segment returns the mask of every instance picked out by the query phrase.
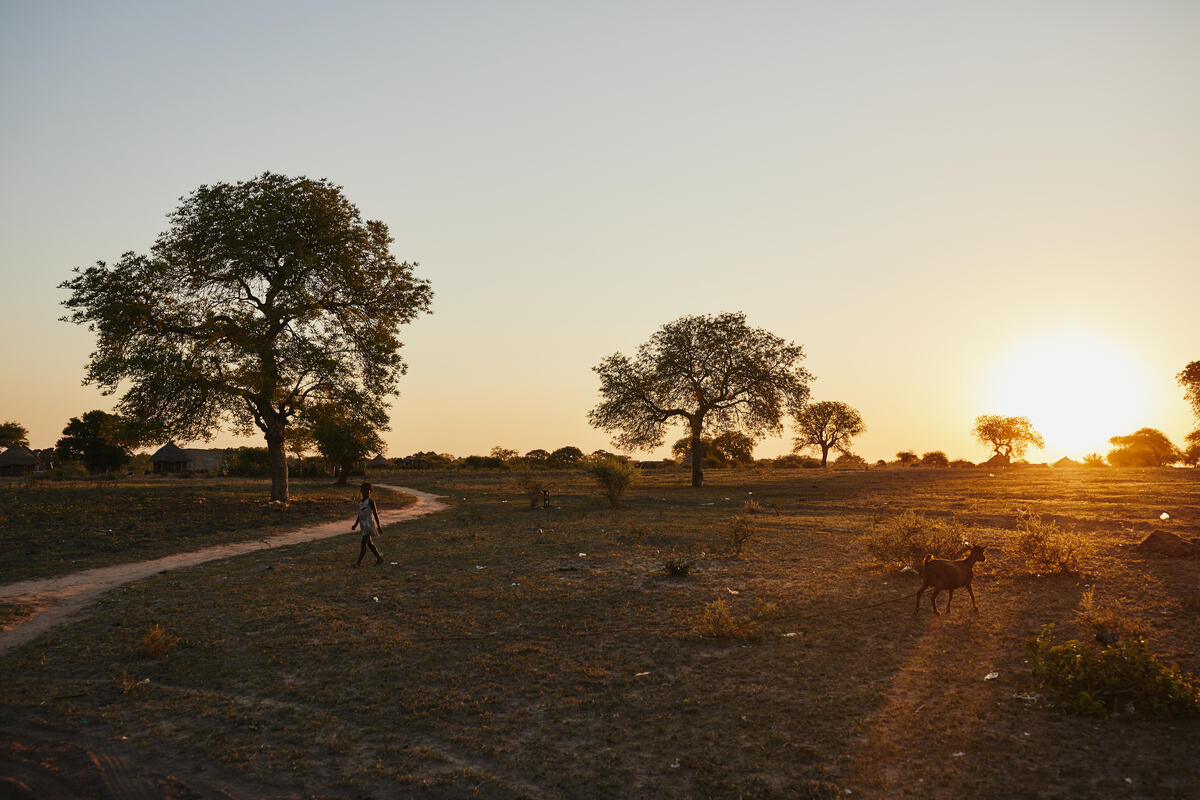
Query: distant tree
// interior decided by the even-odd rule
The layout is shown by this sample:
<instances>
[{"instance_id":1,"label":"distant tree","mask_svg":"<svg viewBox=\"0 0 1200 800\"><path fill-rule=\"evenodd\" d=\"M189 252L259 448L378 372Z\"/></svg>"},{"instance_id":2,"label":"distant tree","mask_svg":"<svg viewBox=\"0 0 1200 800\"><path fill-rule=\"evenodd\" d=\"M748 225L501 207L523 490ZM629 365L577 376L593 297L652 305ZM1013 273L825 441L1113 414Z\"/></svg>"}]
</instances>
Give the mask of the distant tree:
<instances>
[{"instance_id":1,"label":"distant tree","mask_svg":"<svg viewBox=\"0 0 1200 800\"><path fill-rule=\"evenodd\" d=\"M0 449L4 449L10 447L19 445L25 447L29 447L28 436L28 430L22 425L14 421L0 423Z\"/></svg>"},{"instance_id":2,"label":"distant tree","mask_svg":"<svg viewBox=\"0 0 1200 800\"><path fill-rule=\"evenodd\" d=\"M535 467L542 467L546 466L551 454L546 449L535 449L526 453L524 458L529 465Z\"/></svg>"},{"instance_id":3,"label":"distant tree","mask_svg":"<svg viewBox=\"0 0 1200 800\"><path fill-rule=\"evenodd\" d=\"M841 469L863 469L867 467L867 462L861 457L851 452L843 452L836 457L833 463L834 468Z\"/></svg>"},{"instance_id":4,"label":"distant tree","mask_svg":"<svg viewBox=\"0 0 1200 800\"><path fill-rule=\"evenodd\" d=\"M1198 421L1200 421L1200 361L1192 361L1176 377L1181 386L1185 387L1185 397L1192 407L1193 413Z\"/></svg>"},{"instance_id":5,"label":"distant tree","mask_svg":"<svg viewBox=\"0 0 1200 800\"><path fill-rule=\"evenodd\" d=\"M1185 437L1185 447L1180 449L1180 460L1189 466L1195 466L1200 465L1200 429L1188 433Z\"/></svg>"},{"instance_id":6,"label":"distant tree","mask_svg":"<svg viewBox=\"0 0 1200 800\"><path fill-rule=\"evenodd\" d=\"M726 465L740 465L753 463L753 450L756 443L753 438L739 431L725 431L712 438L711 447Z\"/></svg>"},{"instance_id":7,"label":"distant tree","mask_svg":"<svg viewBox=\"0 0 1200 800\"><path fill-rule=\"evenodd\" d=\"M865 432L866 426L857 410L840 401L822 401L808 404L795 413L794 428L798 435L793 441L793 452L801 452L810 449L820 449L822 468L827 466L830 449L847 454L853 438Z\"/></svg>"},{"instance_id":8,"label":"distant tree","mask_svg":"<svg viewBox=\"0 0 1200 800\"><path fill-rule=\"evenodd\" d=\"M318 452L336 467L337 476L336 485L345 485L354 466L363 462L373 453L381 453L385 446L379 431L386 428L385 418L367 418L357 410L352 410L340 404L330 403L320 403L309 407L303 414L297 427L306 430L314 442Z\"/></svg>"},{"instance_id":9,"label":"distant tree","mask_svg":"<svg viewBox=\"0 0 1200 800\"><path fill-rule=\"evenodd\" d=\"M56 445L55 451L58 458L67 461L79 461L91 472L103 472L116 469L130 461L132 454L131 448L139 442L137 436L127 422L118 415L108 413L101 410L86 412L80 417L70 419Z\"/></svg>"},{"instance_id":10,"label":"distant tree","mask_svg":"<svg viewBox=\"0 0 1200 800\"><path fill-rule=\"evenodd\" d=\"M519 451L512 449L496 446L491 449L490 454L491 457L497 458L506 463L512 463L518 460L520 457Z\"/></svg>"},{"instance_id":11,"label":"distant tree","mask_svg":"<svg viewBox=\"0 0 1200 800\"><path fill-rule=\"evenodd\" d=\"M1081 463L1085 466L1096 467L1107 466L1103 456L1097 453L1091 453L1084 456Z\"/></svg>"},{"instance_id":12,"label":"distant tree","mask_svg":"<svg viewBox=\"0 0 1200 800\"><path fill-rule=\"evenodd\" d=\"M472 455L462 459L463 466L473 469L507 469L508 465L500 458L493 456L486 456Z\"/></svg>"},{"instance_id":13,"label":"distant tree","mask_svg":"<svg viewBox=\"0 0 1200 800\"><path fill-rule=\"evenodd\" d=\"M1044 439L1033 427L1031 421L1025 416L981 415L976 418L975 426L972 432L975 438L987 446L991 447L996 455L1010 458L1023 456L1030 445L1040 449L1044 446Z\"/></svg>"},{"instance_id":14,"label":"distant tree","mask_svg":"<svg viewBox=\"0 0 1200 800\"><path fill-rule=\"evenodd\" d=\"M288 501L286 442L294 420L311 403L325 401L361 410L368 420L386 412L385 398L395 393L399 377L406 371L397 329L428 310L432 296L428 283L413 276L414 264L398 262L390 251L391 238L383 222L365 221L337 187L327 181L265 173L249 181L202 186L183 199L147 256L127 252L112 267L101 261L60 285L70 291L67 321L90 326L99 339L84 378L111 393L122 383L130 385L117 406L119 413L143 424L159 438L204 439L226 418L241 432L262 431L271 457L271 498Z\"/></svg>"},{"instance_id":15,"label":"distant tree","mask_svg":"<svg viewBox=\"0 0 1200 800\"><path fill-rule=\"evenodd\" d=\"M1115 448L1107 454L1108 463L1118 467L1158 467L1170 465L1180 460L1180 453L1162 432L1152 428L1142 428L1130 435L1112 437L1109 441Z\"/></svg>"},{"instance_id":16,"label":"distant tree","mask_svg":"<svg viewBox=\"0 0 1200 800\"><path fill-rule=\"evenodd\" d=\"M686 316L664 325L639 347L635 359L616 352L593 369L600 376L602 401L588 413L592 426L617 434L613 442L627 449L651 449L662 444L669 425L680 421L690 433L692 487L703 485L702 461L704 453L701 441L706 429L739 430L752 436L779 431L786 411L804 406L812 376L798 364L804 358L802 348L761 329L748 327L743 313L725 313L715 316Z\"/></svg>"},{"instance_id":17,"label":"distant tree","mask_svg":"<svg viewBox=\"0 0 1200 800\"><path fill-rule=\"evenodd\" d=\"M564 446L553 451L550 455L548 462L549 466L555 468L565 468L577 465L583 460L584 456L583 452L579 448L572 446Z\"/></svg>"},{"instance_id":18,"label":"distant tree","mask_svg":"<svg viewBox=\"0 0 1200 800\"><path fill-rule=\"evenodd\" d=\"M942 451L931 451L922 455L921 460L921 464L925 466L942 467L948 467L950 463L947 455Z\"/></svg>"},{"instance_id":19,"label":"distant tree","mask_svg":"<svg viewBox=\"0 0 1200 800\"><path fill-rule=\"evenodd\" d=\"M919 463L921 461L914 451L901 451L896 453L896 459L902 466L913 466Z\"/></svg>"},{"instance_id":20,"label":"distant tree","mask_svg":"<svg viewBox=\"0 0 1200 800\"><path fill-rule=\"evenodd\" d=\"M949 466L955 468L966 468L973 467L976 465L974 463L968 460L962 459L956 459L951 461Z\"/></svg>"}]
</instances>

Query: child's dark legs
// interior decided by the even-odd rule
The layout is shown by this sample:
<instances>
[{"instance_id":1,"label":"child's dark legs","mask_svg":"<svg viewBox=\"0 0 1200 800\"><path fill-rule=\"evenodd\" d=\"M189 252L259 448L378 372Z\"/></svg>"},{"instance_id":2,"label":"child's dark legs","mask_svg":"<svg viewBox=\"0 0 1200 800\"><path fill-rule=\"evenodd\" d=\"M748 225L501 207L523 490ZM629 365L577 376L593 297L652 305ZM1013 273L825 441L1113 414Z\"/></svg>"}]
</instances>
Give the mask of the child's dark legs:
<instances>
[{"instance_id":1,"label":"child's dark legs","mask_svg":"<svg viewBox=\"0 0 1200 800\"><path fill-rule=\"evenodd\" d=\"M362 537L360 552L356 566L360 565L368 549L376 556L376 564L380 564L383 560L381 555L373 541L369 534Z\"/></svg>"}]
</instances>

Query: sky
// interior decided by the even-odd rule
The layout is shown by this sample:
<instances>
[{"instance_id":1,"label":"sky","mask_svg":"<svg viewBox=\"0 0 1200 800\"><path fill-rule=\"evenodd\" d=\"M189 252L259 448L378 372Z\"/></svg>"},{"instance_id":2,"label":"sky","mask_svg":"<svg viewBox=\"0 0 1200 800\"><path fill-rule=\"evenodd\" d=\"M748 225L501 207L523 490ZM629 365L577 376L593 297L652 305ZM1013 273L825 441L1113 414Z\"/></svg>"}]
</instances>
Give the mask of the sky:
<instances>
[{"instance_id":1,"label":"sky","mask_svg":"<svg viewBox=\"0 0 1200 800\"><path fill-rule=\"evenodd\" d=\"M1047 440L1034 462L1108 451L1107 438L1150 425L1178 442L1196 426L1174 376L1200 354L1200 4L1192 2L767 2L89 3L0 1L0 395L0 420L21 421L35 447L52 446L69 418L117 400L79 382L95 340L86 329L59 321L71 269L148 250L180 198L204 183L244 180L266 171L334 180L364 215L389 225L397 258L415 263L435 292L431 313L402 330L409 371L393 404L387 453L485 454L492 448L614 448L585 418L599 398L593 366L615 351L630 354L659 327L683 315L743 311L750 323L803 346L814 399L847 401L869 427L852 448L870 460L935 450L979 462L990 453L969 434L978 414L1028 415ZM758 443L759 458L790 451L791 431ZM247 443L216 431L215 444Z\"/></svg>"}]
</instances>

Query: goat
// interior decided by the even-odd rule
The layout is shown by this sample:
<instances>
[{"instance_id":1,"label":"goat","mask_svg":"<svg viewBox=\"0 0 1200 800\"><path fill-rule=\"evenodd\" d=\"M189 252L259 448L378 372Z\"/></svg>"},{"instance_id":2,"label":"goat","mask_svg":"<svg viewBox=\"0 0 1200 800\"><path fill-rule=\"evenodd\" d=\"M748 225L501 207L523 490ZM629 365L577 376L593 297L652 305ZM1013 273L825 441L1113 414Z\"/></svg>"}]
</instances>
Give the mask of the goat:
<instances>
[{"instance_id":1,"label":"goat","mask_svg":"<svg viewBox=\"0 0 1200 800\"><path fill-rule=\"evenodd\" d=\"M949 610L955 588L965 587L970 595L974 609L978 609L971 585L973 576L972 568L975 563L985 560L984 547L980 545L970 545L970 551L965 557L956 560L935 559L932 554L927 554L923 561L923 583L916 596L916 607L913 615L919 614L920 598L926 588L932 587L934 590L930 598L931 606L936 616L940 614L936 605L936 597L944 588L950 592L945 611Z\"/></svg>"}]
</instances>

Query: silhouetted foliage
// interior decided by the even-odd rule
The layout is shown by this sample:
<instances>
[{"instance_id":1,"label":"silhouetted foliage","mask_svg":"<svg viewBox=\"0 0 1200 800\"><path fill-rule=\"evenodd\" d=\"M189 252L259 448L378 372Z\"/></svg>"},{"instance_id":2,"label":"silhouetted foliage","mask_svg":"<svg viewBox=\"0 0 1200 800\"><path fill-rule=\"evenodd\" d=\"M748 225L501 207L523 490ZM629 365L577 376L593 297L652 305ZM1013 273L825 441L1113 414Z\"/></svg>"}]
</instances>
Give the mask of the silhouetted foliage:
<instances>
[{"instance_id":1,"label":"silhouetted foliage","mask_svg":"<svg viewBox=\"0 0 1200 800\"><path fill-rule=\"evenodd\" d=\"M1107 466L1103 456L1097 453L1091 453L1084 456L1082 460L1082 465L1090 467L1098 467Z\"/></svg>"},{"instance_id":2,"label":"silhouetted foliage","mask_svg":"<svg viewBox=\"0 0 1200 800\"><path fill-rule=\"evenodd\" d=\"M226 419L244 434L256 428L264 434L271 457L272 499L288 500L285 442L294 419L311 403L324 400L360 410L369 419L385 413L384 398L394 393L405 369L397 329L429 308L431 293L428 283L413 276L414 264L398 262L390 251L391 238L383 222L364 220L335 184L266 173L248 181L202 186L183 199L147 257L128 252L113 266L98 262L61 285L72 292L64 304L71 312L65 319L96 331L98 341L85 377L110 393L123 383L131 384L117 405L120 413L145 425L156 438L202 439Z\"/></svg>"},{"instance_id":3,"label":"silhouetted foliage","mask_svg":"<svg viewBox=\"0 0 1200 800\"><path fill-rule=\"evenodd\" d=\"M521 458L518 450L496 446L491 449L489 456L497 458L506 463L511 464L516 462Z\"/></svg>"},{"instance_id":4,"label":"silhouetted foliage","mask_svg":"<svg viewBox=\"0 0 1200 800\"><path fill-rule=\"evenodd\" d=\"M565 468L578 465L584 457L583 453L579 448L572 446L564 446L552 452L549 457L548 461L548 465L553 468Z\"/></svg>"},{"instance_id":5,"label":"silhouetted foliage","mask_svg":"<svg viewBox=\"0 0 1200 800\"><path fill-rule=\"evenodd\" d=\"M29 447L28 434L28 430L22 425L14 421L0 423L0 450L19 445L25 447Z\"/></svg>"},{"instance_id":6,"label":"silhouetted foliage","mask_svg":"<svg viewBox=\"0 0 1200 800\"><path fill-rule=\"evenodd\" d=\"M500 458L493 456L486 456L472 455L467 457L462 460L463 467L474 469L507 469L508 465Z\"/></svg>"},{"instance_id":7,"label":"silhouetted foliage","mask_svg":"<svg viewBox=\"0 0 1200 800\"><path fill-rule=\"evenodd\" d=\"M995 454L1011 458L1023 456L1030 445L1040 448L1044 447L1044 439L1033 427L1031 422L1027 417L1019 416L981 415L976 418L975 426L972 431L973 436L982 443L992 448Z\"/></svg>"},{"instance_id":8,"label":"silhouetted foliage","mask_svg":"<svg viewBox=\"0 0 1200 800\"><path fill-rule=\"evenodd\" d=\"M943 467L948 467L950 463L947 455L942 451L931 451L922 455L921 462L922 466Z\"/></svg>"},{"instance_id":9,"label":"silhouetted foliage","mask_svg":"<svg viewBox=\"0 0 1200 800\"><path fill-rule=\"evenodd\" d=\"M1107 454L1107 460L1111 465L1119 467L1160 467L1176 463L1180 457L1178 450L1162 432L1152 428L1142 428L1132 434L1125 436L1113 436L1109 441L1115 448Z\"/></svg>"},{"instance_id":10,"label":"silhouetted foliage","mask_svg":"<svg viewBox=\"0 0 1200 800\"><path fill-rule=\"evenodd\" d=\"M244 446L227 450L226 455L229 475L245 477L267 477L270 473L270 455L266 447L248 447Z\"/></svg>"},{"instance_id":11,"label":"silhouetted foliage","mask_svg":"<svg viewBox=\"0 0 1200 800\"><path fill-rule=\"evenodd\" d=\"M736 431L729 431L712 438L701 437L701 449L704 454L703 464L707 467L723 467L754 462L752 453L755 442L751 437ZM691 437L685 437L676 441L671 448L676 461L689 463L692 445Z\"/></svg>"},{"instance_id":12,"label":"silhouetted foliage","mask_svg":"<svg viewBox=\"0 0 1200 800\"><path fill-rule=\"evenodd\" d=\"M542 449L535 449L526 453L524 457L525 461L532 467L544 467L548 465L550 455L549 451Z\"/></svg>"},{"instance_id":13,"label":"silhouetted foliage","mask_svg":"<svg viewBox=\"0 0 1200 800\"><path fill-rule=\"evenodd\" d=\"M640 472L637 467L625 460L608 457L590 457L583 462L583 468L602 488L611 506L616 507L627 488L635 482L640 476Z\"/></svg>"},{"instance_id":14,"label":"silhouetted foliage","mask_svg":"<svg viewBox=\"0 0 1200 800\"><path fill-rule=\"evenodd\" d=\"M84 413L81 417L71 418L56 445L55 451L58 458L67 461L79 461L91 472L103 472L118 468L131 460L132 447L138 445L138 438L126 421L121 416L97 410Z\"/></svg>"},{"instance_id":15,"label":"silhouetted foliage","mask_svg":"<svg viewBox=\"0 0 1200 800\"><path fill-rule=\"evenodd\" d=\"M337 468L337 484L345 485L353 467L363 462L373 453L380 453L385 445L378 431L381 427L386 429L386 417L369 419L354 409L333 403L318 403L305 410L299 423L311 436L319 453Z\"/></svg>"},{"instance_id":16,"label":"silhouetted foliage","mask_svg":"<svg viewBox=\"0 0 1200 800\"><path fill-rule=\"evenodd\" d=\"M807 398L811 375L798 364L804 358L802 348L761 329L747 327L743 313L725 313L715 316L686 316L663 326L639 347L635 359L616 352L593 369L600 376L602 401L588 413L591 425L616 434L613 442L627 449L651 449L662 444L669 426L679 421L687 427L692 444L692 486L702 486L703 433L710 427L720 431L739 430L755 437L780 430L784 412L802 407Z\"/></svg>"},{"instance_id":17,"label":"silhouetted foliage","mask_svg":"<svg viewBox=\"0 0 1200 800\"><path fill-rule=\"evenodd\" d=\"M896 460L903 466L914 466L920 463L920 460L914 451L901 451L896 453Z\"/></svg>"},{"instance_id":18,"label":"silhouetted foliage","mask_svg":"<svg viewBox=\"0 0 1200 800\"><path fill-rule=\"evenodd\" d=\"M857 410L840 401L822 401L810 404L795 412L794 428L798 435L793 441L793 452L801 452L811 448L820 450L822 467L828 464L828 455L831 449L847 454L853 438L866 431L865 424Z\"/></svg>"},{"instance_id":19,"label":"silhouetted foliage","mask_svg":"<svg viewBox=\"0 0 1200 800\"><path fill-rule=\"evenodd\" d=\"M1189 466L1197 466L1200 462L1200 429L1188 433L1185 437L1185 447L1180 449L1180 460Z\"/></svg>"},{"instance_id":20,"label":"silhouetted foliage","mask_svg":"<svg viewBox=\"0 0 1200 800\"><path fill-rule=\"evenodd\" d=\"M1200 421L1200 361L1192 361L1176 377L1181 386L1185 387L1185 397L1192 407L1193 412L1197 420Z\"/></svg>"}]
</instances>

